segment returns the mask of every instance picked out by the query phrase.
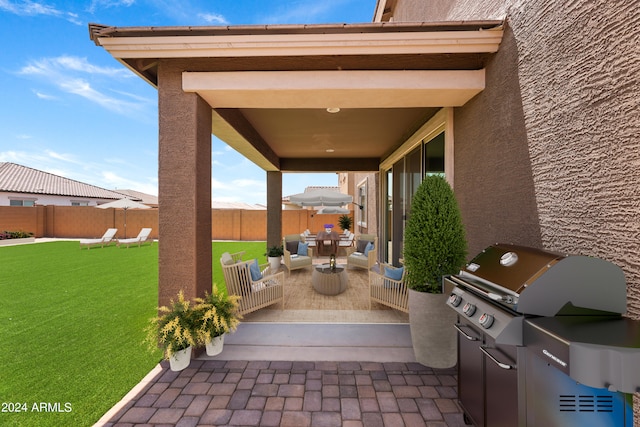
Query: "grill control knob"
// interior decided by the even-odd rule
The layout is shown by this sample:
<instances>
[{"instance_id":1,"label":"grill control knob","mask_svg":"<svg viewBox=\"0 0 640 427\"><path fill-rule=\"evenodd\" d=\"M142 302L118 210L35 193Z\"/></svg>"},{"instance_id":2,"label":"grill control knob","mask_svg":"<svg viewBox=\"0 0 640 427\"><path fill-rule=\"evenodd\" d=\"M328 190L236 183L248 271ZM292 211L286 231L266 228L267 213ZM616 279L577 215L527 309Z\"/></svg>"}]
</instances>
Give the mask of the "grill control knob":
<instances>
[{"instance_id":1,"label":"grill control knob","mask_svg":"<svg viewBox=\"0 0 640 427\"><path fill-rule=\"evenodd\" d=\"M462 300L461 296L454 293L452 293L449 298L449 303L454 307L458 307L460 304Z\"/></svg>"},{"instance_id":2,"label":"grill control knob","mask_svg":"<svg viewBox=\"0 0 640 427\"><path fill-rule=\"evenodd\" d=\"M475 305L470 303L466 303L463 308L463 313L469 317L473 316L476 310L476 306Z\"/></svg>"},{"instance_id":3,"label":"grill control knob","mask_svg":"<svg viewBox=\"0 0 640 427\"><path fill-rule=\"evenodd\" d=\"M494 316L486 313L484 313L480 316L479 321L480 325L484 328L487 329L491 327L494 321Z\"/></svg>"}]
</instances>

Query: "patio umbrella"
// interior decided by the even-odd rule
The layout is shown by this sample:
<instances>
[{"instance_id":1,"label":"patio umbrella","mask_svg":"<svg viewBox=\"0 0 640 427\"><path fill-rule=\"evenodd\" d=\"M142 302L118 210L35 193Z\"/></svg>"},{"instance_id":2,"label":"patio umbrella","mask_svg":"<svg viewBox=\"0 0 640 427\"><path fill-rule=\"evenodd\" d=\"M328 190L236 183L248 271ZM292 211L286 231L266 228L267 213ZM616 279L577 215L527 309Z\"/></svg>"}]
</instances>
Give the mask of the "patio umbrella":
<instances>
[{"instance_id":1,"label":"patio umbrella","mask_svg":"<svg viewBox=\"0 0 640 427\"><path fill-rule=\"evenodd\" d=\"M350 195L342 193L337 191L325 189L317 189L293 195L290 196L290 202L303 206L329 206L338 207L352 202L354 198Z\"/></svg>"},{"instance_id":2,"label":"patio umbrella","mask_svg":"<svg viewBox=\"0 0 640 427\"><path fill-rule=\"evenodd\" d=\"M340 207L323 207L317 211L317 214L347 214L351 211L349 209Z\"/></svg>"},{"instance_id":3,"label":"patio umbrella","mask_svg":"<svg viewBox=\"0 0 640 427\"><path fill-rule=\"evenodd\" d=\"M104 209L113 208L119 208L124 209L124 238L126 238L126 217L128 209L150 209L150 207L141 203L135 201L127 198L117 200L96 206L98 208Z\"/></svg>"}]
</instances>

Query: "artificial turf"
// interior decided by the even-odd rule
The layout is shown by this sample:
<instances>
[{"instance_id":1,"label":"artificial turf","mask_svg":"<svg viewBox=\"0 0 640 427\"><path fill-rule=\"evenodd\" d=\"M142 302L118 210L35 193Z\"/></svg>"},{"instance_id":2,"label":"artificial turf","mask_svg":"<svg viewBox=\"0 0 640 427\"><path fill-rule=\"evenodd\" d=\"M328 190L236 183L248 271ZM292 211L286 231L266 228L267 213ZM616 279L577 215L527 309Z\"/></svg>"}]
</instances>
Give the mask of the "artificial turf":
<instances>
[{"instance_id":1,"label":"artificial turf","mask_svg":"<svg viewBox=\"0 0 640 427\"><path fill-rule=\"evenodd\" d=\"M0 247L0 405L0 425L31 426L91 426L146 375L162 357L161 350L152 350L144 343L145 329L150 318L156 314L158 295L158 245L124 248L111 247L80 250L77 240ZM221 252L246 250L245 259L257 258L264 263L265 242L213 242L214 283L224 289L224 282L219 266Z\"/></svg>"}]
</instances>

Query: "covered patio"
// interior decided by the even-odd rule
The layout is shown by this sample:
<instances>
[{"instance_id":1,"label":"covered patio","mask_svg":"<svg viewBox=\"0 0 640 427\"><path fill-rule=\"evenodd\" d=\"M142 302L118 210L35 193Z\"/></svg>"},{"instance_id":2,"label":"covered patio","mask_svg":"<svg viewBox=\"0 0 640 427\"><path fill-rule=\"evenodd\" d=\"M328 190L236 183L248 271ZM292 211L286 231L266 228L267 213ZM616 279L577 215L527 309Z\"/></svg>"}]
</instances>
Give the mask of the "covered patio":
<instances>
[{"instance_id":1,"label":"covered patio","mask_svg":"<svg viewBox=\"0 0 640 427\"><path fill-rule=\"evenodd\" d=\"M485 62L497 51L503 36L503 21L472 21L439 23L387 23L328 25L292 25L217 27L114 27L90 24L91 39L159 91L159 231L164 243L159 254L159 304L164 304L182 288L188 297L201 295L211 287L211 133L217 136L267 172L267 245L277 244L281 239L282 172L380 172L382 164L401 152L406 141L437 115L447 128L444 150L453 150L453 107L462 106L485 88ZM446 169L448 182L454 183L452 163Z\"/></svg>"}]
</instances>

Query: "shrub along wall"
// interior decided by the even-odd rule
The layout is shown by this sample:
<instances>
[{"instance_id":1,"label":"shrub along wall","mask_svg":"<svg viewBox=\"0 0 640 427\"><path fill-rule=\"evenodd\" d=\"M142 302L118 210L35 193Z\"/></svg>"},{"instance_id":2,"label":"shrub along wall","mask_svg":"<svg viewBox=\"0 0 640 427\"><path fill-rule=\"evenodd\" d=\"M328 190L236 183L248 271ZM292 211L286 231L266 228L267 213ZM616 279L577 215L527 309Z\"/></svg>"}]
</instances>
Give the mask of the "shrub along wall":
<instances>
[{"instance_id":1,"label":"shrub along wall","mask_svg":"<svg viewBox=\"0 0 640 427\"><path fill-rule=\"evenodd\" d=\"M46 206L22 207L0 206L0 230L32 232L35 237L77 238L90 238L102 236L107 228L118 228L117 238L125 238L125 211L121 209L98 209L94 207L70 206ZM267 232L266 210L212 209L212 240L223 240L265 241ZM300 233L306 229L316 232L322 230L325 223L331 223L339 230L338 222L339 214L329 214L317 215L313 210L284 210L282 217L282 235ZM135 210L126 211L126 237L135 237L142 228L148 227L152 228L151 238L158 239L158 209ZM353 211L349 214L353 219Z\"/></svg>"}]
</instances>

